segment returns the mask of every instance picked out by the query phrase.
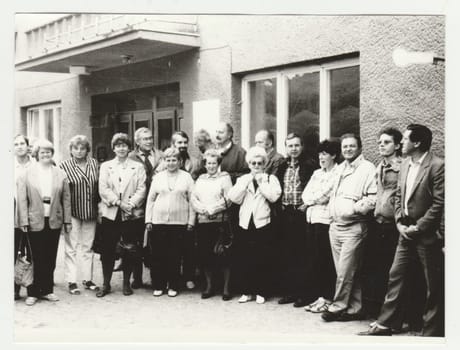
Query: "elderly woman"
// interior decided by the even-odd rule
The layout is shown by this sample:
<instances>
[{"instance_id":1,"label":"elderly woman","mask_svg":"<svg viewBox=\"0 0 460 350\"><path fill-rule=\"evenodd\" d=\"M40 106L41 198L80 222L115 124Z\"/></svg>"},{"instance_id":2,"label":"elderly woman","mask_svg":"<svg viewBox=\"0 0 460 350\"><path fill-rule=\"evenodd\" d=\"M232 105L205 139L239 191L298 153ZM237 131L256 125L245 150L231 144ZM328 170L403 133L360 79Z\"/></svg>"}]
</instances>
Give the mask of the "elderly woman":
<instances>
[{"instance_id":1,"label":"elderly woman","mask_svg":"<svg viewBox=\"0 0 460 350\"><path fill-rule=\"evenodd\" d=\"M23 135L17 135L14 139L15 170L14 173L15 180L14 201L14 206L15 210L14 215L14 255L15 259L18 252L20 248L19 246L23 233L19 226L19 215L17 201L17 194L18 178L24 175L26 170L32 163L31 157L29 155L29 141L27 137ZM14 296L15 300L20 299L20 285L14 284L14 290L15 294Z\"/></svg>"},{"instance_id":2,"label":"elderly woman","mask_svg":"<svg viewBox=\"0 0 460 350\"><path fill-rule=\"evenodd\" d=\"M197 234L198 236L198 253L201 267L204 273L206 284L202 295L202 299L207 299L213 295L212 277L213 271L219 264L223 267L224 275L223 300L230 300L229 286L230 272L228 257L221 257L219 260L214 252L214 248L220 235L225 235L226 243L229 244L231 237L229 237L228 226L225 224L228 219L228 214L226 210L231 202L226 199L227 193L232 186L230 175L226 172L219 171L219 166L222 160L221 156L215 149L208 149L204 154L204 162L207 173L200 176L197 180L192 194L191 201L193 207L198 216Z\"/></svg>"},{"instance_id":3,"label":"elderly woman","mask_svg":"<svg viewBox=\"0 0 460 350\"><path fill-rule=\"evenodd\" d=\"M156 174L153 178L147 199L145 218L146 228L149 232L149 239L152 252L151 274L152 278L153 295L158 297L162 295L168 285L168 296L175 297L179 286L180 270L180 252L181 244L180 240L184 233L192 233L195 220L195 213L190 203L191 194L194 182L190 174L180 169L180 151L176 148L169 148L164 151L165 170Z\"/></svg>"},{"instance_id":4,"label":"elderly woman","mask_svg":"<svg viewBox=\"0 0 460 350\"><path fill-rule=\"evenodd\" d=\"M57 251L61 229L64 224L66 234L72 230L71 219L71 203L69 186L67 178L64 172L55 166L52 159L54 152L53 144L47 140L38 140L34 145L37 162L29 166L24 175L18 178L18 194L19 224L24 232L30 231L29 237L34 266L34 282L27 290L26 304L30 306L35 304L39 297L51 301L59 301L58 297L53 293L54 281L53 277L56 264Z\"/></svg>"},{"instance_id":5,"label":"elderly woman","mask_svg":"<svg viewBox=\"0 0 460 350\"><path fill-rule=\"evenodd\" d=\"M141 246L138 231L143 229L143 222L142 218L144 213L143 207L146 191L146 175L143 164L128 158L131 145L128 135L123 133L117 133L112 137L111 146L116 158L102 163L100 170L99 183L99 192L101 199L100 209L102 218L101 256L103 272L103 288L97 292L96 297L103 297L111 292L111 280L115 259L116 247L121 238L122 246L126 248L123 252L123 294L127 296L133 293L130 284L130 279L134 266L139 263Z\"/></svg>"},{"instance_id":6,"label":"elderly woman","mask_svg":"<svg viewBox=\"0 0 460 350\"><path fill-rule=\"evenodd\" d=\"M228 193L229 200L240 205L239 218L239 225L242 231L240 235L240 258L245 268L242 272L242 282L243 294L238 301L243 304L251 299L250 294L256 294L256 301L259 305L264 303L269 274L270 252L273 241L271 226L271 212L270 203L275 203L281 195L281 186L276 176L264 173L264 169L267 162L267 154L263 148L257 146L250 148L246 156L246 161L249 165L250 173L240 177Z\"/></svg>"},{"instance_id":7,"label":"elderly woman","mask_svg":"<svg viewBox=\"0 0 460 350\"><path fill-rule=\"evenodd\" d=\"M314 171L302 194L302 200L307 208L306 213L306 220L309 226L308 230L312 233L312 240L314 247L310 251L314 254L310 271L312 275L307 279L315 282L311 284L311 291L312 295L316 295L318 299L305 307L305 311L310 311L316 313L320 313L326 311L334 296L336 276L329 237L329 225L331 221L328 207L329 197L332 190L334 179L336 173L337 161L340 155L340 143L334 140L323 140L318 147L318 153L320 168Z\"/></svg>"},{"instance_id":8,"label":"elderly woman","mask_svg":"<svg viewBox=\"0 0 460 350\"><path fill-rule=\"evenodd\" d=\"M96 290L99 288L93 283L93 255L92 246L95 234L97 214L98 190L98 180L99 174L97 161L93 158L89 156L90 148L90 144L86 136L80 135L73 136L69 143L69 148L71 157L60 164L60 168L66 173L69 182L71 197L72 231L65 235L65 278L68 284L70 294L81 294L77 284L77 274L78 266L81 270L82 276L82 284L85 289ZM77 263L77 253L81 257L80 262L80 266Z\"/></svg>"}]
</instances>

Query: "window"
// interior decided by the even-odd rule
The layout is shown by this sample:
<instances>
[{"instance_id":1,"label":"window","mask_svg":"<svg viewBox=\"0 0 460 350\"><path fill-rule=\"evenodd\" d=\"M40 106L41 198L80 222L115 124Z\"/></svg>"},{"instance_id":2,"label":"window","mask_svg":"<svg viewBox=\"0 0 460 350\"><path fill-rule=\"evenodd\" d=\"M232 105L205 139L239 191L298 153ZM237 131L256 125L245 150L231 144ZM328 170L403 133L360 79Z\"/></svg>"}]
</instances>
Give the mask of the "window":
<instances>
[{"instance_id":1,"label":"window","mask_svg":"<svg viewBox=\"0 0 460 350\"><path fill-rule=\"evenodd\" d=\"M53 143L55 150L55 160L59 160L60 127L61 111L60 104L49 104L32 107L27 109L27 134L32 144L37 139L42 138L47 139Z\"/></svg>"},{"instance_id":2,"label":"window","mask_svg":"<svg viewBox=\"0 0 460 350\"><path fill-rule=\"evenodd\" d=\"M316 147L319 141L332 136L338 137L347 132L353 132L359 135L359 94L360 88L358 59L348 59L337 62L293 68L287 68L269 72L250 74L243 78L242 87L242 146L247 148L253 145L254 135L259 129L267 129L273 132L276 138L278 151L284 154L284 140L287 134L293 132L297 133L303 137L306 152L316 155Z\"/></svg>"}]
</instances>

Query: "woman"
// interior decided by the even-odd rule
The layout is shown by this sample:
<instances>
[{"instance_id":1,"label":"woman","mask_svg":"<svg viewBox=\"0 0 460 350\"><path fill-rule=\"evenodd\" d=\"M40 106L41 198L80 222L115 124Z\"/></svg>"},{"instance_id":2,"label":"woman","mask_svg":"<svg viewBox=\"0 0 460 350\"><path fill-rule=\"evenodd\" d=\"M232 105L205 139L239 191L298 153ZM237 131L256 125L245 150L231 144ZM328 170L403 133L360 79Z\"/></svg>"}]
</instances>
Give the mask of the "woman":
<instances>
[{"instance_id":1,"label":"woman","mask_svg":"<svg viewBox=\"0 0 460 350\"><path fill-rule=\"evenodd\" d=\"M39 297L54 302L60 299L53 293L54 281L53 277L56 264L56 259L60 233L63 225L66 233L70 232L72 228L71 219L71 205L69 185L65 173L54 165L52 158L54 153L53 144L47 140L38 140L34 145L34 152L37 156L37 162L29 166L23 177L18 177L18 205L20 226L24 232L30 231L29 237L34 266L34 283L27 288L28 296L25 303L30 306L35 304Z\"/></svg>"},{"instance_id":2,"label":"woman","mask_svg":"<svg viewBox=\"0 0 460 350\"><path fill-rule=\"evenodd\" d=\"M68 283L69 294L81 294L77 284L77 252L81 257L81 262L82 284L84 288L94 291L99 289L92 281L93 275L93 255L92 246L95 234L97 214L98 190L98 180L99 174L97 161L93 158L89 157L90 148L90 144L86 136L80 135L76 135L69 141L69 146L71 158L62 162L59 167L66 173L70 187L71 197L72 231L65 235L65 278Z\"/></svg>"},{"instance_id":3,"label":"woman","mask_svg":"<svg viewBox=\"0 0 460 350\"><path fill-rule=\"evenodd\" d=\"M127 134L117 133L112 137L111 146L115 154L115 158L101 164L99 180L99 194L101 198L100 208L102 219L101 256L103 272L103 288L97 292L96 297L103 297L111 292L111 280L115 259L116 248L121 238L122 246L130 249L123 249L123 294L127 296L133 294L130 284L130 279L134 265L139 263L140 256L139 252L141 244L138 240L139 235L138 231L143 229L143 205L145 198L146 188L145 184L146 176L143 164L128 158L131 146L131 142Z\"/></svg>"},{"instance_id":4,"label":"woman","mask_svg":"<svg viewBox=\"0 0 460 350\"><path fill-rule=\"evenodd\" d=\"M161 296L168 285L168 296L175 297L178 289L180 274L180 238L184 233L191 234L195 220L195 213L190 203L191 194L193 186L193 179L189 173L180 169L180 152L175 148L169 148L164 151L165 170L158 173L153 178L147 199L147 203L145 216L146 228L149 232L149 238L152 254L151 272L153 292L153 296Z\"/></svg>"},{"instance_id":5,"label":"woman","mask_svg":"<svg viewBox=\"0 0 460 350\"><path fill-rule=\"evenodd\" d=\"M29 141L27 137L23 135L17 135L14 139L15 168L14 176L15 176L14 205L15 210L14 215L14 258L16 259L17 254L20 248L19 246L21 239L23 233L19 226L19 217L17 201L17 195L18 177L24 176L25 172L32 163L31 159L28 153L29 149ZM20 299L20 285L14 284L14 293L15 291L14 299L16 300Z\"/></svg>"},{"instance_id":6,"label":"woman","mask_svg":"<svg viewBox=\"0 0 460 350\"><path fill-rule=\"evenodd\" d=\"M316 294L317 300L304 308L308 311L319 313L326 311L334 296L336 275L329 238L329 226L331 219L329 215L328 204L330 193L332 190L335 173L338 158L340 154L340 145L337 141L325 140L318 145L318 152L320 169L315 170L310 180L307 184L302 194L302 200L307 208L306 213L306 219L309 226L309 232L312 232L312 241L315 247L311 250L316 255L313 257L312 274L308 279L316 282L310 286L314 289L311 294Z\"/></svg>"},{"instance_id":7,"label":"woman","mask_svg":"<svg viewBox=\"0 0 460 350\"><path fill-rule=\"evenodd\" d=\"M244 175L237 179L236 183L228 193L229 200L240 205L239 218L239 225L242 231L240 235L240 258L244 267L242 279L243 294L238 301L243 304L251 299L250 294L256 294L256 301L259 305L264 303L269 274L270 253L273 237L271 226L271 213L270 203L275 203L281 195L281 189L280 184L276 176L264 173L264 169L267 162L267 154L263 148L257 146L250 148L246 156L246 161L249 165L250 173Z\"/></svg>"},{"instance_id":8,"label":"woman","mask_svg":"<svg viewBox=\"0 0 460 350\"><path fill-rule=\"evenodd\" d=\"M191 203L195 211L198 215L197 236L198 234L198 253L201 267L204 273L206 284L202 295L202 299L207 299L213 295L212 275L215 268L219 263L223 268L224 275L223 300L226 301L231 299L229 291L230 268L228 258L223 257L219 259L213 251L220 234L225 236L229 245L230 233L225 231L229 228L226 222L228 220L227 209L230 203L226 198L228 190L232 187L230 175L226 172L219 171L219 166L222 160L222 156L214 149L208 149L204 154L204 162L207 173L200 176L197 180L191 198Z\"/></svg>"}]
</instances>

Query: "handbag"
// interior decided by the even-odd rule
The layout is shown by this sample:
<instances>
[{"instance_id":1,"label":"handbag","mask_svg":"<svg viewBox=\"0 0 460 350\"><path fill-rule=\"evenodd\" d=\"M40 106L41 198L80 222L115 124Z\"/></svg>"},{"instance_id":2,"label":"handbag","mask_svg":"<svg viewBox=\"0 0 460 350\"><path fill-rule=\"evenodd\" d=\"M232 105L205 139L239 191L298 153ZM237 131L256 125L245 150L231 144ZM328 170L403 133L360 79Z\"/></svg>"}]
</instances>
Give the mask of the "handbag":
<instances>
[{"instance_id":1,"label":"handbag","mask_svg":"<svg viewBox=\"0 0 460 350\"><path fill-rule=\"evenodd\" d=\"M17 253L14 269L14 278L15 284L26 287L32 285L34 278L33 269L33 265L32 252L29 239L27 234L28 233L24 232L22 233L19 245L19 250ZM28 253L24 252L23 241L24 236L27 243L27 252Z\"/></svg>"},{"instance_id":2,"label":"handbag","mask_svg":"<svg viewBox=\"0 0 460 350\"><path fill-rule=\"evenodd\" d=\"M121 258L131 257L130 258L138 259L142 258L142 252L143 254L142 248L137 242L135 243L130 243L124 242L122 238L121 238L117 245L117 249L120 253Z\"/></svg>"},{"instance_id":3,"label":"handbag","mask_svg":"<svg viewBox=\"0 0 460 350\"><path fill-rule=\"evenodd\" d=\"M228 214L227 217L228 217L227 221L224 220L224 216L222 213L222 220L221 224L219 228L218 237L215 244L213 248L213 252L218 256L227 256L232 246L233 242L233 230L232 223L230 217L230 213L228 213L228 205L224 195L223 196L225 204L225 210Z\"/></svg>"}]
</instances>

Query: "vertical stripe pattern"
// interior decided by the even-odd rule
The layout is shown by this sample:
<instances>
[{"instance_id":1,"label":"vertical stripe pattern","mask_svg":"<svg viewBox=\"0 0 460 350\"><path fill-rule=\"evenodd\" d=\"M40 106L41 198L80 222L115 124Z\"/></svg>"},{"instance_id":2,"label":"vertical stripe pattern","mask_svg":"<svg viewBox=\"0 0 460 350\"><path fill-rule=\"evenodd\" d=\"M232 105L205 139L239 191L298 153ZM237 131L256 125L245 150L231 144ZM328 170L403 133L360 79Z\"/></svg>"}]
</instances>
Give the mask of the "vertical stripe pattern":
<instances>
[{"instance_id":1,"label":"vertical stripe pattern","mask_svg":"<svg viewBox=\"0 0 460 350\"><path fill-rule=\"evenodd\" d=\"M69 181L71 194L71 213L73 217L83 220L93 220L97 218L98 188L98 181L99 173L97 161L93 158L88 157L85 171L81 169L73 158L64 161L60 164L60 168L65 172Z\"/></svg>"}]
</instances>

